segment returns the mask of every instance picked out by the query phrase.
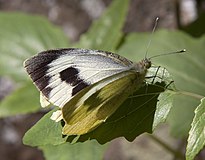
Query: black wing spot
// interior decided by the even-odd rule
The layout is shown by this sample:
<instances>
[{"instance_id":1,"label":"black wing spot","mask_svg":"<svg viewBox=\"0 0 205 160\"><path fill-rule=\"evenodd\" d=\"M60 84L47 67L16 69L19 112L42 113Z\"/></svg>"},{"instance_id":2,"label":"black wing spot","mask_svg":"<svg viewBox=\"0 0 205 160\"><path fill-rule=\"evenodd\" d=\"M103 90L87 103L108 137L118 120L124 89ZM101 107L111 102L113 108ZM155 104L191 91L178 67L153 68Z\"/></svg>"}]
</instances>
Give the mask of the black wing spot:
<instances>
[{"instance_id":1,"label":"black wing spot","mask_svg":"<svg viewBox=\"0 0 205 160\"><path fill-rule=\"evenodd\" d=\"M81 90L90 85L82 80L84 79L80 79L79 74L78 76L79 72L76 68L72 67L70 67L60 72L60 77L62 81L64 81L72 86L74 86L73 90L72 91L72 96L79 92Z\"/></svg>"},{"instance_id":2,"label":"black wing spot","mask_svg":"<svg viewBox=\"0 0 205 160\"><path fill-rule=\"evenodd\" d=\"M76 81L78 77L77 76L79 72L78 70L72 67L70 67L60 72L60 77L62 81L66 81L68 83L72 85L74 81Z\"/></svg>"},{"instance_id":3,"label":"black wing spot","mask_svg":"<svg viewBox=\"0 0 205 160\"><path fill-rule=\"evenodd\" d=\"M72 92L72 96L73 96L80 91L86 87L90 85L89 84L84 82L79 83L76 87L73 88Z\"/></svg>"},{"instance_id":4,"label":"black wing spot","mask_svg":"<svg viewBox=\"0 0 205 160\"><path fill-rule=\"evenodd\" d=\"M78 75L79 71L75 68L74 67L70 67L60 72L60 77L62 81L64 81L72 86L74 86L83 81L84 80L80 79Z\"/></svg>"}]
</instances>

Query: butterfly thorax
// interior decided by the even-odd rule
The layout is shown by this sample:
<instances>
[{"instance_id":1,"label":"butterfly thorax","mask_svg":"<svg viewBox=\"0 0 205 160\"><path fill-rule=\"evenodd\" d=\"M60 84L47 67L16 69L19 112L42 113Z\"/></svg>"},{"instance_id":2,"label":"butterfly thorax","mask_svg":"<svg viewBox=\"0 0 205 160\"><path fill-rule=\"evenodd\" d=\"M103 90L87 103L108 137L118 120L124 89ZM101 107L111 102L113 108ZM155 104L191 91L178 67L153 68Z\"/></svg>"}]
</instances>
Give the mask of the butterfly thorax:
<instances>
[{"instance_id":1,"label":"butterfly thorax","mask_svg":"<svg viewBox=\"0 0 205 160\"><path fill-rule=\"evenodd\" d=\"M144 82L147 71L151 66L151 61L148 59L146 58L137 63L134 63L131 70L132 70L132 73L133 71L135 76L132 82L131 89L128 91L132 92L136 91L139 87L140 88L143 83Z\"/></svg>"},{"instance_id":2,"label":"butterfly thorax","mask_svg":"<svg viewBox=\"0 0 205 160\"><path fill-rule=\"evenodd\" d=\"M135 63L133 67L134 71L138 73L143 76L147 73L147 68L148 70L151 66L151 63L150 59L144 58L146 59L144 59L141 61L137 63Z\"/></svg>"}]
</instances>

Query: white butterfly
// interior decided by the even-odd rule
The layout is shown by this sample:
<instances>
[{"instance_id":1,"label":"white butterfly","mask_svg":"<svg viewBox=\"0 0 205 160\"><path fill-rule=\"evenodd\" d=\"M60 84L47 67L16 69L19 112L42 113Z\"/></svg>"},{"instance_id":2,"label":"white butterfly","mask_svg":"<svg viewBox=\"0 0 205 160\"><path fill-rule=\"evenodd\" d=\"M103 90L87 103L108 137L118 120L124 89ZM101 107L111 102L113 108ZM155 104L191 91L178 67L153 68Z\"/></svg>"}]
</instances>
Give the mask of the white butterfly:
<instances>
[{"instance_id":1,"label":"white butterfly","mask_svg":"<svg viewBox=\"0 0 205 160\"><path fill-rule=\"evenodd\" d=\"M61 108L59 111L55 112L51 118L56 121L64 119L65 123L63 130L63 134L83 134L92 130L105 121L109 116L113 114L116 110L127 98L130 95L142 85L147 71L151 66L151 60L146 58L139 62L135 63L123 57L113 53L104 51L83 49L67 48L69 49L50 50L42 52L24 62L24 66L29 75L40 92L42 96L41 98L42 106L46 106L51 103Z\"/></svg>"}]
</instances>

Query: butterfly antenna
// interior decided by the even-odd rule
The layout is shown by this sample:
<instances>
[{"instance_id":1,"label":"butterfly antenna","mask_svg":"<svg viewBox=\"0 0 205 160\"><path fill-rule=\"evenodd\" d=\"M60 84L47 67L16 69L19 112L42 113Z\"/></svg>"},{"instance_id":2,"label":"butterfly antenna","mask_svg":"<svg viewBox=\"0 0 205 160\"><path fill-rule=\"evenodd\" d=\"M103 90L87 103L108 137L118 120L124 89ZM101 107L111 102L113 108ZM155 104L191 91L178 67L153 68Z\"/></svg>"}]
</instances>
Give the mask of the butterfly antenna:
<instances>
[{"instance_id":1,"label":"butterfly antenna","mask_svg":"<svg viewBox=\"0 0 205 160\"><path fill-rule=\"evenodd\" d=\"M147 46L145 55L145 59L146 59L148 51L149 48L152 40L153 34L154 33L158 23L159 18L158 16L155 20L155 23L151 34L150 39Z\"/></svg>"},{"instance_id":2,"label":"butterfly antenna","mask_svg":"<svg viewBox=\"0 0 205 160\"><path fill-rule=\"evenodd\" d=\"M186 52L186 49L183 49L178 51L172 52L171 52L163 54L155 55L151 57L148 58L151 59L152 59L157 57L169 55L173 54L177 54Z\"/></svg>"}]
</instances>

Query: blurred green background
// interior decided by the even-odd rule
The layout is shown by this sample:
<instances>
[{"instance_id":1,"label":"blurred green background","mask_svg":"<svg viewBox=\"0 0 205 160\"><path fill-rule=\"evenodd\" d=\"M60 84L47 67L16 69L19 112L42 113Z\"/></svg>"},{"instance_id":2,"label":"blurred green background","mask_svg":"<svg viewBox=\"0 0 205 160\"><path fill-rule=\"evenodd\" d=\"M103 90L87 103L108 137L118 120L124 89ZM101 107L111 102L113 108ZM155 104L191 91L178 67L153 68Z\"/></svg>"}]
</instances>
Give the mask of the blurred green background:
<instances>
[{"instance_id":1,"label":"blurred green background","mask_svg":"<svg viewBox=\"0 0 205 160\"><path fill-rule=\"evenodd\" d=\"M40 109L38 93L23 70L22 61L43 50L48 49L66 47L80 47L105 50L116 52L134 61L138 61L144 57L147 45L150 38L150 33L144 32L151 32L153 28L155 17L161 17L155 34L154 33L151 45L148 51L149 56L187 48L188 56L170 57L164 57L153 60L155 64L165 66L173 75L177 88L198 94L203 95L205 86L204 83L205 78L204 74L204 52L205 40L204 36L205 20L205 2L201 0L170 0L164 1L140 0L122 1L120 7L114 6L111 11L107 12L103 20L97 21L111 4L113 0L77 0L73 1L69 0L37 0L33 1L21 0L0 0L0 6L0 97L1 101L0 106L0 158L6 160L25 160L29 159L33 160L50 159L59 159L58 155L61 155L61 159L80 159L83 157L87 159L137 160L158 159L163 159L168 160L180 158L177 154L174 155L169 147L173 148L177 151L184 153L188 132L194 114L193 111L200 101L186 98L182 96L174 101L175 106L172 110L167 123L159 126L154 134L161 139L163 145L147 134L143 134L131 143L122 138L118 138L103 146L101 146L94 141L84 143L84 145L72 147L65 144L58 148L54 146L40 147L41 150L27 146L22 144L22 138L25 132L39 120L48 111ZM205 154L203 150L198 157L203 159ZM164 144L170 144L167 149ZM110 16L113 18L111 22L109 20Z\"/></svg>"}]
</instances>

